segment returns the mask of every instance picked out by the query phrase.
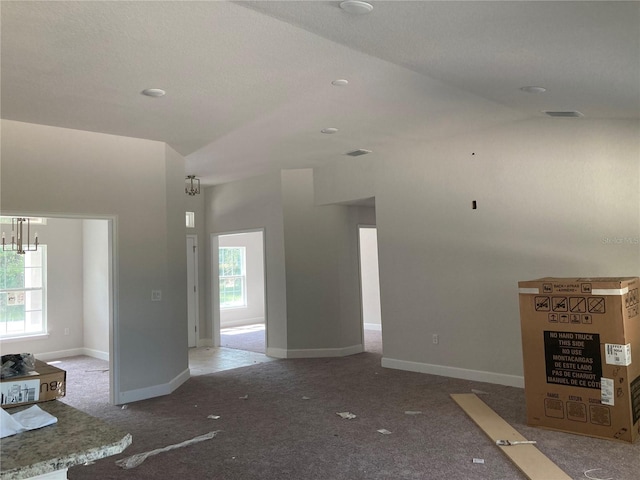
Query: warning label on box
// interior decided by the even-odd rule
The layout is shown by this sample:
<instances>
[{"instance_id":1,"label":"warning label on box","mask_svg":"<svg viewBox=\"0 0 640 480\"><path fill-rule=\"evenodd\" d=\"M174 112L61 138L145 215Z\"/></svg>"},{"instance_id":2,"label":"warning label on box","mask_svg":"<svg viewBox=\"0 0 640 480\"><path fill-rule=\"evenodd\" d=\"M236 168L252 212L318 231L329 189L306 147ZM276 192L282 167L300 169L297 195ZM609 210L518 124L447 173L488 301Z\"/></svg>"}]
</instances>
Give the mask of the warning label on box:
<instances>
[{"instance_id":1,"label":"warning label on box","mask_svg":"<svg viewBox=\"0 0 640 480\"><path fill-rule=\"evenodd\" d=\"M599 334L567 332L544 331L545 358L546 366L547 383L595 389L600 389L602 370Z\"/></svg>"}]
</instances>

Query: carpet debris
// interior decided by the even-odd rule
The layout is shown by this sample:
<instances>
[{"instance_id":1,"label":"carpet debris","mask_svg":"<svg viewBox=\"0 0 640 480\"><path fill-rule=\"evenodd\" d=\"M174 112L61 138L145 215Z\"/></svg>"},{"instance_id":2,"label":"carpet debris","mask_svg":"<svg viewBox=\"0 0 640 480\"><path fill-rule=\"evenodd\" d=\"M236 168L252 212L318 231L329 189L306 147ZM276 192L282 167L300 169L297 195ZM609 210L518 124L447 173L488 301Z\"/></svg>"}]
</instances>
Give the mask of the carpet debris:
<instances>
[{"instance_id":1,"label":"carpet debris","mask_svg":"<svg viewBox=\"0 0 640 480\"><path fill-rule=\"evenodd\" d=\"M384 435L389 435L393 432L388 431L390 430L383 429L379 429L376 431Z\"/></svg>"},{"instance_id":2,"label":"carpet debris","mask_svg":"<svg viewBox=\"0 0 640 480\"><path fill-rule=\"evenodd\" d=\"M613 477L605 478L601 478L588 475L590 474L588 473L593 472L598 470L602 470L602 468L597 468L593 469L587 470L584 472L585 477L591 480L614 480Z\"/></svg>"},{"instance_id":3,"label":"carpet debris","mask_svg":"<svg viewBox=\"0 0 640 480\"><path fill-rule=\"evenodd\" d=\"M475 389L471 389L471 392L477 395L490 395L488 394L490 393Z\"/></svg>"},{"instance_id":4,"label":"carpet debris","mask_svg":"<svg viewBox=\"0 0 640 480\"><path fill-rule=\"evenodd\" d=\"M206 418L212 419L216 419L215 420L222 418L220 416L216 415L210 415Z\"/></svg>"},{"instance_id":5,"label":"carpet debris","mask_svg":"<svg viewBox=\"0 0 640 480\"><path fill-rule=\"evenodd\" d=\"M336 414L344 419L351 419L356 418L356 415L350 412L337 412Z\"/></svg>"},{"instance_id":6,"label":"carpet debris","mask_svg":"<svg viewBox=\"0 0 640 480\"><path fill-rule=\"evenodd\" d=\"M126 404L122 406L121 409L124 410L128 408L128 404L127 406Z\"/></svg>"},{"instance_id":7,"label":"carpet debris","mask_svg":"<svg viewBox=\"0 0 640 480\"><path fill-rule=\"evenodd\" d=\"M192 439L184 441L183 442L147 452L138 454L116 461L115 464L124 469L128 469L136 467L145 461L149 457L164 452L201 442L215 437L220 430L216 431L213 431L206 434L195 437Z\"/></svg>"},{"instance_id":8,"label":"carpet debris","mask_svg":"<svg viewBox=\"0 0 640 480\"><path fill-rule=\"evenodd\" d=\"M310 400L310 397L304 396L303 395L302 400Z\"/></svg>"},{"instance_id":9,"label":"carpet debris","mask_svg":"<svg viewBox=\"0 0 640 480\"><path fill-rule=\"evenodd\" d=\"M481 458L473 458L472 461L473 464L484 464L485 462L485 460Z\"/></svg>"},{"instance_id":10,"label":"carpet debris","mask_svg":"<svg viewBox=\"0 0 640 480\"><path fill-rule=\"evenodd\" d=\"M245 400L249 398L249 395L248 394L246 395L238 398L240 399Z\"/></svg>"},{"instance_id":11,"label":"carpet debris","mask_svg":"<svg viewBox=\"0 0 640 480\"><path fill-rule=\"evenodd\" d=\"M404 413L407 415L419 415L423 413L422 411L405 411Z\"/></svg>"}]
</instances>

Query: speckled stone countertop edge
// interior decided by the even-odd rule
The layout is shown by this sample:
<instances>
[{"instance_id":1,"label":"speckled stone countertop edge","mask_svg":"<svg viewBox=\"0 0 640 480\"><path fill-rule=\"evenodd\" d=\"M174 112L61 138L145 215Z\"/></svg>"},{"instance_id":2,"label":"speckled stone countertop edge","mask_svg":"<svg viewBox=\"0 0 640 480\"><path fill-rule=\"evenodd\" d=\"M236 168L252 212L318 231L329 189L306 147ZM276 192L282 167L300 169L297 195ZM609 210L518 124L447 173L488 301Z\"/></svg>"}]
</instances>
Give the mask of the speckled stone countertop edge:
<instances>
[{"instance_id":1,"label":"speckled stone countertop edge","mask_svg":"<svg viewBox=\"0 0 640 480\"><path fill-rule=\"evenodd\" d=\"M80 453L74 453L63 457L50 459L45 461L34 464L28 467L18 467L14 469L2 472L0 475L0 480L22 480L78 465L90 462L118 454L125 450L132 442L132 435L127 433L120 441L100 447L92 448Z\"/></svg>"}]
</instances>

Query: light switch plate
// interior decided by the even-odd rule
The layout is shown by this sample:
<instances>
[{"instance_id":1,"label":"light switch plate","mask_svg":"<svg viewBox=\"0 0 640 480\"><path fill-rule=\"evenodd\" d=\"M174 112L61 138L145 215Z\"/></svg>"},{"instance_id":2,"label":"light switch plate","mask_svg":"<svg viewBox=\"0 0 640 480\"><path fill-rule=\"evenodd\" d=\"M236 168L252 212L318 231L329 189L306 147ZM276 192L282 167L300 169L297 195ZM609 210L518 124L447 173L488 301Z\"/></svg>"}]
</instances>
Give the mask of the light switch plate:
<instances>
[{"instance_id":1,"label":"light switch plate","mask_svg":"<svg viewBox=\"0 0 640 480\"><path fill-rule=\"evenodd\" d=\"M153 301L161 301L162 297L162 295L161 290L152 290L151 299Z\"/></svg>"}]
</instances>

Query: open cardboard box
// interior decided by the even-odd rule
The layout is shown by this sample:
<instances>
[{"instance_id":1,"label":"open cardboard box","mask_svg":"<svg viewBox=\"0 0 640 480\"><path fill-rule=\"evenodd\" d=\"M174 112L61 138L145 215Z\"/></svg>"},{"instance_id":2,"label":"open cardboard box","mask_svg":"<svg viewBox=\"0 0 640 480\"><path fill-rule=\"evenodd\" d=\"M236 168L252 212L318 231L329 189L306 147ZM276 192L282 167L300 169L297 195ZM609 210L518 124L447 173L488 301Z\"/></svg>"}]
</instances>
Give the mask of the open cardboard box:
<instances>
[{"instance_id":1,"label":"open cardboard box","mask_svg":"<svg viewBox=\"0 0 640 480\"><path fill-rule=\"evenodd\" d=\"M63 370L36 359L35 370L24 375L2 378L0 385L0 405L5 408L47 401L65 396L66 382L66 372Z\"/></svg>"}]
</instances>

